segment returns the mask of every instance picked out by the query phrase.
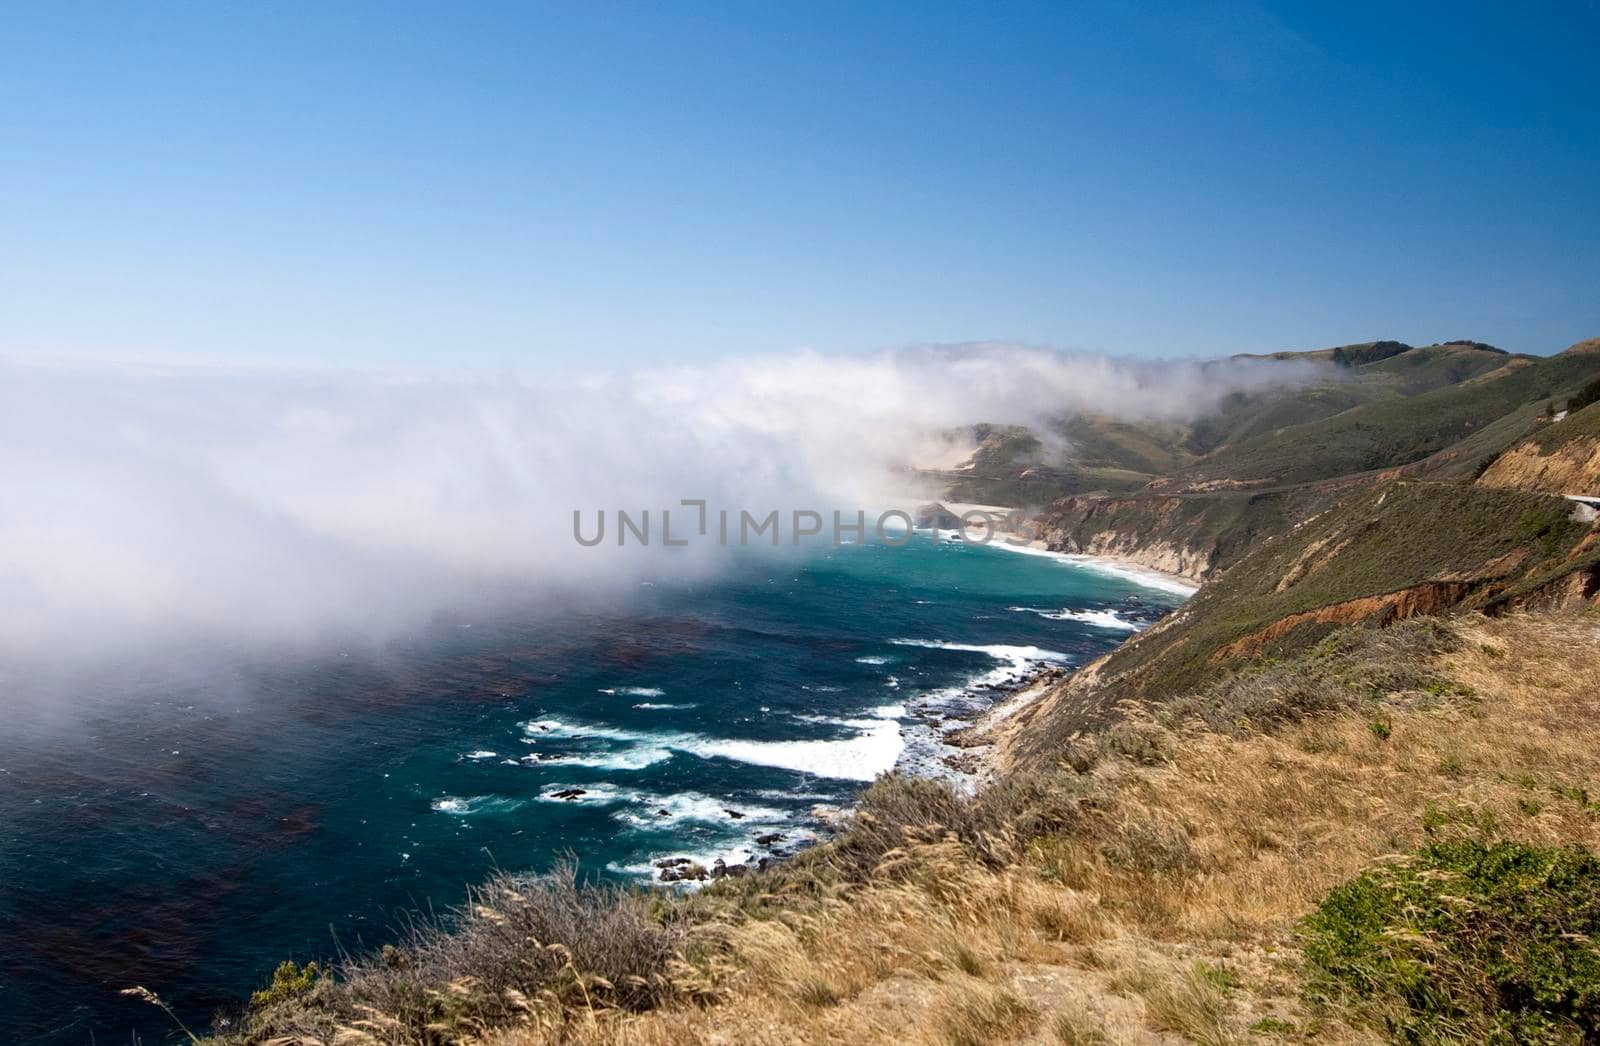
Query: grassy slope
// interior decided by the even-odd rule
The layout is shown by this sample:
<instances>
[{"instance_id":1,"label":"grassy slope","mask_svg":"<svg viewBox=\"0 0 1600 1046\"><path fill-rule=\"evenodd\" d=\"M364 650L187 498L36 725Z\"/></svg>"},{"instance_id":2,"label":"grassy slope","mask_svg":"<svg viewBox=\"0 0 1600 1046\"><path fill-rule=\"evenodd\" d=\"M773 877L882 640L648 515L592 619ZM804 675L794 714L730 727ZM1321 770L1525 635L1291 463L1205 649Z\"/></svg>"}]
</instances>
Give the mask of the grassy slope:
<instances>
[{"instance_id":1,"label":"grassy slope","mask_svg":"<svg viewBox=\"0 0 1600 1046\"><path fill-rule=\"evenodd\" d=\"M1107 701L1133 693L1181 692L1219 669L1211 659L1222 647L1290 615L1369 596L1378 596L1429 581L1472 578L1495 572L1490 565L1511 553L1527 556L1503 581L1484 581L1486 598L1494 585L1508 585L1558 564L1592 529L1570 519L1571 506L1561 498L1443 484L1401 481L1349 492L1336 504L1289 531L1265 538L1192 599L1165 627L1146 633L1115 651L1104 663L1102 678L1122 680L1107 691ZM1268 652L1280 653L1310 644L1329 628L1310 626L1283 636ZM1292 584L1282 584L1299 560L1308 571Z\"/></svg>"},{"instance_id":2,"label":"grassy slope","mask_svg":"<svg viewBox=\"0 0 1600 1046\"><path fill-rule=\"evenodd\" d=\"M1194 423L1188 442L1189 449L1198 454L1212 453L1221 447L1312 420L1329 417L1389 395L1391 391L1380 385L1341 380L1338 372L1330 372L1328 379L1297 389L1250 394L1238 393L1225 400L1220 411Z\"/></svg>"},{"instance_id":3,"label":"grassy slope","mask_svg":"<svg viewBox=\"0 0 1600 1046\"><path fill-rule=\"evenodd\" d=\"M1449 384L1415 395L1385 396L1332 416L1244 438L1225 445L1174 478L1179 485L1221 480L1267 483L1299 483L1408 464L1455 445L1503 417L1529 405L1566 396L1600 373L1600 356L1577 354L1546 358L1506 357L1477 351L1446 348L1426 359L1436 370L1434 376L1457 373L1462 353L1485 356L1499 364L1492 370L1457 384ZM1373 366L1395 366L1413 355L1424 359L1423 349ZM1399 380L1402 387L1417 376L1408 370Z\"/></svg>"},{"instance_id":4,"label":"grassy slope","mask_svg":"<svg viewBox=\"0 0 1600 1046\"><path fill-rule=\"evenodd\" d=\"M1587 437L1600 437L1600 403L1594 403L1558 422L1541 428L1533 437L1542 451L1547 453L1575 439Z\"/></svg>"},{"instance_id":5,"label":"grassy slope","mask_svg":"<svg viewBox=\"0 0 1600 1046\"><path fill-rule=\"evenodd\" d=\"M1152 478L1189 464L1195 457L1184 446L1189 431L1183 426L1155 422L1135 424L1103 416L1079 415L1065 421L1060 428L1060 435L1070 442L1070 460L1088 468L1112 469L1140 473Z\"/></svg>"},{"instance_id":6,"label":"grassy slope","mask_svg":"<svg viewBox=\"0 0 1600 1046\"><path fill-rule=\"evenodd\" d=\"M1492 347L1474 344L1451 343L1422 348L1357 367L1356 371L1363 379L1380 381L1393 387L1403 395L1411 396L1462 383L1499 369L1513 360L1512 356Z\"/></svg>"},{"instance_id":7,"label":"grassy slope","mask_svg":"<svg viewBox=\"0 0 1600 1046\"><path fill-rule=\"evenodd\" d=\"M1307 361L1328 364L1323 378L1308 385L1232 396L1218 413L1195 423L1188 445L1197 453L1212 453L1223 447L1254 439L1270 440L1279 430L1318 422L1358 407L1421 394L1474 378L1504 366L1511 358L1499 351L1459 346L1402 347L1403 351L1393 350L1401 343L1376 343L1366 346L1349 346L1315 352L1276 354L1273 359Z\"/></svg>"}]
</instances>

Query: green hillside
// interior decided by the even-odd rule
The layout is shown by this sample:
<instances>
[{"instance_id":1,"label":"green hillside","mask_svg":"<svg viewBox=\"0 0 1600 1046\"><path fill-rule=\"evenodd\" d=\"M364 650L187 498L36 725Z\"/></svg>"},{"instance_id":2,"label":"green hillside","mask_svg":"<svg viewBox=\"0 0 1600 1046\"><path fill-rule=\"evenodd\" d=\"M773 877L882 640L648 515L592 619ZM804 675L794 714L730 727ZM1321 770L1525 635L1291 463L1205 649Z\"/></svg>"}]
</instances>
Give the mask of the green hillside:
<instances>
[{"instance_id":1,"label":"green hillside","mask_svg":"<svg viewBox=\"0 0 1600 1046\"><path fill-rule=\"evenodd\" d=\"M1443 346L1437 354L1415 349L1424 361L1389 384L1390 374L1380 376L1380 386L1394 390L1394 395L1377 394L1371 401L1340 413L1231 441L1173 477L1170 485L1180 487L1221 481L1265 485L1301 483L1405 465L1451 447L1517 410L1570 396L1600 374L1600 356L1580 354L1544 358L1499 356L1500 366L1413 396L1403 390L1454 374L1472 371L1484 350L1458 350ZM1395 365L1392 359L1373 366Z\"/></svg>"},{"instance_id":2,"label":"green hillside","mask_svg":"<svg viewBox=\"0 0 1600 1046\"><path fill-rule=\"evenodd\" d=\"M1254 521L1278 519L1278 532L1257 529L1252 548L1227 566L1173 617L1114 651L1099 668L1092 689L1070 714L1042 720L1023 748L1044 759L1069 735L1111 715L1120 700L1185 694L1244 664L1301 652L1338 627L1355 624L1382 624L1417 613L1437 613L1457 607L1496 607L1537 599L1542 589L1573 574L1586 576L1586 590L1600 582L1600 545L1593 540L1594 524L1573 518L1573 505L1562 497L1435 482L1396 481L1359 487L1308 517L1257 514Z\"/></svg>"}]
</instances>

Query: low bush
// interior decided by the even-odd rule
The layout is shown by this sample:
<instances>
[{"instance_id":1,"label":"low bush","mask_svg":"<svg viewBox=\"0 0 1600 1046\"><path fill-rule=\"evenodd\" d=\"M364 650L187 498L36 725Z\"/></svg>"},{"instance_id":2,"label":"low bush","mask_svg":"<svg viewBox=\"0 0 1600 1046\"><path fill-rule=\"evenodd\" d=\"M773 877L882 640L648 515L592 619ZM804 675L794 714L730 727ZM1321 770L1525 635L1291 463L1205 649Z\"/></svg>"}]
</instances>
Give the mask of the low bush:
<instances>
[{"instance_id":1,"label":"low bush","mask_svg":"<svg viewBox=\"0 0 1600 1046\"><path fill-rule=\"evenodd\" d=\"M1268 731L1298 720L1356 708L1376 698L1409 691L1437 697L1455 688L1430 665L1438 654L1456 649L1460 641L1450 625L1435 617L1416 617L1383 629L1355 626L1333 632L1306 654L1282 661L1260 663L1239 671L1190 696L1174 700L1163 709L1163 718L1174 724L1196 719L1208 729L1237 735L1248 731Z\"/></svg>"},{"instance_id":2,"label":"low bush","mask_svg":"<svg viewBox=\"0 0 1600 1046\"><path fill-rule=\"evenodd\" d=\"M1600 1039L1600 858L1587 849L1535 847L1515 842L1486 843L1470 839L1430 844L1409 859L1372 869L1330 892L1300 926L1309 973L1307 993L1404 1042L1590 1042Z\"/></svg>"},{"instance_id":3,"label":"low bush","mask_svg":"<svg viewBox=\"0 0 1600 1046\"><path fill-rule=\"evenodd\" d=\"M1570 413L1574 413L1596 402L1600 402L1600 379L1595 379L1584 385L1580 391L1568 400L1567 409Z\"/></svg>"},{"instance_id":4,"label":"low bush","mask_svg":"<svg viewBox=\"0 0 1600 1046\"><path fill-rule=\"evenodd\" d=\"M972 797L959 793L948 781L893 774L880 778L863 793L847 829L827 848L823 859L849 881L865 881L887 853L952 836L975 857L990 867L1002 867L1016 859L1016 845L1074 824L1095 791L1092 783L1061 774L1017 772L1006 776Z\"/></svg>"},{"instance_id":5,"label":"low bush","mask_svg":"<svg viewBox=\"0 0 1600 1046\"><path fill-rule=\"evenodd\" d=\"M260 1011L282 1004L296 1001L312 994L322 977L322 971L316 962L309 962L302 967L291 961L285 961L275 969L272 980L267 987L253 993L250 999L250 1008Z\"/></svg>"},{"instance_id":6,"label":"low bush","mask_svg":"<svg viewBox=\"0 0 1600 1046\"><path fill-rule=\"evenodd\" d=\"M558 1021L567 1010L649 1009L674 992L670 974L687 933L684 927L652 917L648 897L611 887L581 884L573 866L540 876L500 874L472 892L466 906L439 922L415 927L405 942L367 957L345 960L329 978L313 966L297 969L287 963L276 972L271 986L255 995L241 1032L226 1038L249 1043L274 1040L367 1041L355 1033L386 1042L428 1043L503 1026Z\"/></svg>"}]
</instances>

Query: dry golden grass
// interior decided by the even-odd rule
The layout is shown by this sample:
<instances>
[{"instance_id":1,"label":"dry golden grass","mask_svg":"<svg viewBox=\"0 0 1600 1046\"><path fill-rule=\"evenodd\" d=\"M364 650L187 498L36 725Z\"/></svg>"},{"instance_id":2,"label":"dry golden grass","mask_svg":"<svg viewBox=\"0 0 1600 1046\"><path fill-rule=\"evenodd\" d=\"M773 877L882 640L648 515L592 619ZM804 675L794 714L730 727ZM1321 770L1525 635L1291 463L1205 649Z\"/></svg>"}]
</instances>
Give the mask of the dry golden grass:
<instances>
[{"instance_id":1,"label":"dry golden grass","mask_svg":"<svg viewBox=\"0 0 1600 1046\"><path fill-rule=\"evenodd\" d=\"M1440 699L1423 708L1389 707L1376 719L1352 714L1302 722L1271 736L1232 737L1198 732L1184 735L1173 747L1172 762L1156 771L1115 766L1119 798L1094 830L1045 840L1040 854L1070 884L1098 895L1122 918L1161 938L1260 941L1263 927L1285 926L1327 891L1379 856L1412 848L1421 840L1425 820L1442 832L1456 825L1496 825L1505 835L1533 843L1600 845L1600 716L1600 617L1590 614L1558 617L1523 616L1462 624L1464 643L1439 666L1471 694ZM1123 853L1130 848L1147 858L1143 866Z\"/></svg>"},{"instance_id":2,"label":"dry golden grass","mask_svg":"<svg viewBox=\"0 0 1600 1046\"><path fill-rule=\"evenodd\" d=\"M1075 816L1024 843L987 834L979 847L952 834L876 852L869 876L804 883L804 862L778 881L788 892L749 904L760 879L713 890L689 903L712 913L676 974L676 1000L646 1014L572 1006L529 1011L526 1027L488 1034L495 1046L546 1044L814 1043L921 1044L1270 1041L1274 1036L1327 1042L1369 1041L1367 1035L1301 1003L1293 926L1327 891L1385 855L1413 849L1429 834L1484 831L1537 844L1600 844L1600 614L1460 621L1455 651L1437 656L1436 670L1456 686L1386 697L1378 706L1323 714L1261 733L1223 734L1192 726L1164 733L1160 766L1113 757L1060 793L1085 795ZM735 904L724 891L747 891Z\"/></svg>"}]
</instances>

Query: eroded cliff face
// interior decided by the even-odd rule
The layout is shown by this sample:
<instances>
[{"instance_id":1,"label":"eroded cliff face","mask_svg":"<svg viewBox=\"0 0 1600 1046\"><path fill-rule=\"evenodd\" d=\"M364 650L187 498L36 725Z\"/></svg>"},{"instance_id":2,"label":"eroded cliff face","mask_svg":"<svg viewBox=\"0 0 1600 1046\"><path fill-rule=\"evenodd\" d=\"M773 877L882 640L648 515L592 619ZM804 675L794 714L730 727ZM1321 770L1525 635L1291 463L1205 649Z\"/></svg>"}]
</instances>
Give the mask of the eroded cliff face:
<instances>
[{"instance_id":1,"label":"eroded cliff face","mask_svg":"<svg viewBox=\"0 0 1600 1046\"><path fill-rule=\"evenodd\" d=\"M1511 449L1496 459L1476 482L1484 486L1556 493L1593 495L1600 494L1600 437L1580 436L1546 450L1536 441L1531 440Z\"/></svg>"},{"instance_id":2,"label":"eroded cliff face","mask_svg":"<svg viewBox=\"0 0 1600 1046\"><path fill-rule=\"evenodd\" d=\"M1143 496L1124 498L1069 497L1052 504L1042 518L1039 535L1051 551L1108 556L1153 569L1202 581L1214 570L1216 546L1185 514L1182 497Z\"/></svg>"},{"instance_id":3,"label":"eroded cliff face","mask_svg":"<svg viewBox=\"0 0 1600 1046\"><path fill-rule=\"evenodd\" d=\"M1451 581L1426 583L1385 594L1340 602L1309 611L1285 616L1218 649L1209 656L1216 663L1261 656L1271 645L1302 626L1311 625L1336 626L1356 624L1374 624L1381 627L1419 614L1440 614L1460 604L1475 590L1470 582Z\"/></svg>"}]
</instances>

